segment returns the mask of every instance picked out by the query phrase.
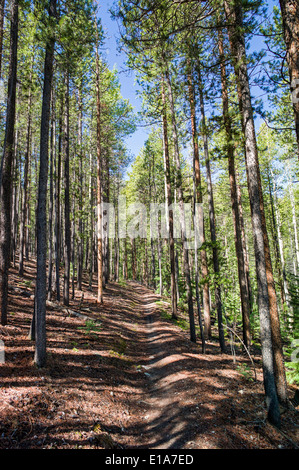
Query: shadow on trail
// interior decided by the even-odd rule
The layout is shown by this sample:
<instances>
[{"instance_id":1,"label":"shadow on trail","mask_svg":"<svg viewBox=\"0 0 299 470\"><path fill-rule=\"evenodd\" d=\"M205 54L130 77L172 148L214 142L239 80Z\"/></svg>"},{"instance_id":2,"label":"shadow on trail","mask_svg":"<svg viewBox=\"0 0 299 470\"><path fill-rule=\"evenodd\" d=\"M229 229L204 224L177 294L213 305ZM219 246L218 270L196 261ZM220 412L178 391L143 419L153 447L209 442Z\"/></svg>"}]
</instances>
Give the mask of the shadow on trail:
<instances>
[{"instance_id":1,"label":"shadow on trail","mask_svg":"<svg viewBox=\"0 0 299 470\"><path fill-rule=\"evenodd\" d=\"M147 353L143 364L147 380L147 387L144 393L144 402L146 406L143 414L133 428L127 428L126 432L135 435L137 440L135 448L170 449L188 448L193 439L197 438L197 446L204 448L209 447L229 447L246 448L246 438L240 440L237 436L228 436L225 430L226 426L234 423L235 415L235 409L232 396L227 396L227 390L232 389L233 377L221 376L218 359L200 355L200 345L193 344L188 339L186 333L180 330L170 322L161 319L156 303L158 296L145 290L142 286L130 284L134 290L133 296L136 303L140 305L143 315L139 323L147 335L141 347L145 347ZM231 365L231 358L223 356L221 360L221 368ZM222 440L213 436L215 428L223 427ZM208 443L204 440L208 437Z\"/></svg>"},{"instance_id":2,"label":"shadow on trail","mask_svg":"<svg viewBox=\"0 0 299 470\"><path fill-rule=\"evenodd\" d=\"M97 444L93 430L96 423L100 423L103 430L111 435L116 446L131 449L172 449L189 448L193 445L197 448L251 448L250 436L236 432L236 419L244 416L249 400L261 400L259 389L253 389L238 397L238 407L235 401L241 379L232 369L232 357L224 355L220 356L216 346L210 344L206 356L200 354L201 347L190 342L187 334L169 321L161 319L156 302L162 298L138 283L129 282L124 286L110 282L104 293L104 305L98 306L94 299L96 291L85 296L84 304L90 317L99 323L99 330L88 330L82 319L66 316L51 310L47 312L47 325L49 360L46 368L40 371L33 366L33 343L26 338L33 310L33 301L18 295L11 296L10 309L13 314L5 328L6 362L0 369L3 397L13 389L6 407L0 415L4 425L1 429L0 448L34 448L55 446L59 448L89 447ZM75 309L79 302L79 297L70 305Z\"/></svg>"}]
</instances>

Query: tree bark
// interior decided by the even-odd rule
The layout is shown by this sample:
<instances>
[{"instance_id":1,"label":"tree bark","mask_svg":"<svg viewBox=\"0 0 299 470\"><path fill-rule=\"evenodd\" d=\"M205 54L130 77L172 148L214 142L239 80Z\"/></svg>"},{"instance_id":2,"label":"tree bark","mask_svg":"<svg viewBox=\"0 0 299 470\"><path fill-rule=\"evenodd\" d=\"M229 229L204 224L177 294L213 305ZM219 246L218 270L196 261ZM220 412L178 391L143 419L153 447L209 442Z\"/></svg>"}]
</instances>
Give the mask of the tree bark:
<instances>
[{"instance_id":1,"label":"tree bark","mask_svg":"<svg viewBox=\"0 0 299 470\"><path fill-rule=\"evenodd\" d=\"M92 155L90 151L89 164L90 165L89 172L90 172L89 179L89 190L90 212L90 218L89 223L90 221L89 232L89 236L88 238L90 246L89 253L90 251L89 260L89 290L92 290L93 272L93 264L94 266L93 260L94 252L93 245L94 223L94 201L92 183L93 185L93 180L92 176L93 168Z\"/></svg>"},{"instance_id":2,"label":"tree bark","mask_svg":"<svg viewBox=\"0 0 299 470\"><path fill-rule=\"evenodd\" d=\"M236 181L237 195L238 207L240 222L242 245L244 264L246 279L247 289L249 297L250 306L250 310L252 310L252 306L253 302L252 297L252 292L250 276L249 261L249 256L248 252L246 236L244 219L243 214L242 195L241 188L239 180L239 175L237 167L236 170Z\"/></svg>"},{"instance_id":3,"label":"tree bark","mask_svg":"<svg viewBox=\"0 0 299 470\"><path fill-rule=\"evenodd\" d=\"M50 164L49 173L50 179L49 196L49 220L48 224L49 228L49 248L48 271L48 300L51 300L52 293L53 269L53 224L54 202L53 177L53 166L55 157L56 147L56 135L55 100L53 89L51 98L52 104L51 129L50 133L51 137Z\"/></svg>"},{"instance_id":4,"label":"tree bark","mask_svg":"<svg viewBox=\"0 0 299 470\"><path fill-rule=\"evenodd\" d=\"M97 213L98 217L97 224L97 258L98 280L98 286L97 299L98 303L103 304L103 264L102 231L102 189L101 170L102 165L101 132L101 108L100 85L99 55L98 48L98 43L96 46L96 89L97 111Z\"/></svg>"},{"instance_id":5,"label":"tree bark","mask_svg":"<svg viewBox=\"0 0 299 470\"><path fill-rule=\"evenodd\" d=\"M173 211L170 207L173 201L172 195L171 184L171 172L170 168L169 147L167 113L165 91L164 79L162 76L161 87L162 101L163 109L162 113L163 139L163 146L164 166L166 186L167 214L169 233L169 249L170 261L171 283L171 296L172 318L177 320L177 303L176 280L175 257L174 229L173 222Z\"/></svg>"},{"instance_id":6,"label":"tree bark","mask_svg":"<svg viewBox=\"0 0 299 470\"><path fill-rule=\"evenodd\" d=\"M24 265L25 238L26 234L26 224L28 201L28 178L30 158L31 146L31 136L32 130L31 126L32 116L32 89L31 91L32 83L32 76L33 62L34 60L32 56L32 67L30 76L30 80L28 102L27 126L26 141L25 161L24 166L23 194L23 200L21 217L20 228L20 238L19 261L19 275L23 277Z\"/></svg>"},{"instance_id":7,"label":"tree bark","mask_svg":"<svg viewBox=\"0 0 299 470\"><path fill-rule=\"evenodd\" d=\"M44 80L42 110L40 137L40 164L38 194L37 221L37 270L36 281L35 304L35 354L34 361L38 367L43 367L46 362L46 290L47 286L46 273L47 239L47 226L46 213L47 191L48 169L49 135L51 96L53 73L54 49L55 41L54 34L47 39L44 72ZM49 5L49 17L56 17L56 0L50 0Z\"/></svg>"},{"instance_id":8,"label":"tree bark","mask_svg":"<svg viewBox=\"0 0 299 470\"><path fill-rule=\"evenodd\" d=\"M178 138L177 128L172 87L167 61L163 52L163 59L165 70L165 76L168 92L168 98L170 109L172 128L172 132L174 148L174 158L176 169L176 185L178 197L178 203L180 211L180 218L183 247L183 262L187 296L188 310L190 329L190 339L192 342L196 342L196 334L194 316L193 302L191 281L190 272L188 248L186 246L186 233L185 216L182 183L181 165L180 158Z\"/></svg>"},{"instance_id":9,"label":"tree bark","mask_svg":"<svg viewBox=\"0 0 299 470\"><path fill-rule=\"evenodd\" d=\"M289 73L291 86L290 85L294 113L296 136L298 148L298 159L299 157L299 4L297 0L280 0L280 4L282 16L284 37L287 53L286 59L288 64Z\"/></svg>"},{"instance_id":10,"label":"tree bark","mask_svg":"<svg viewBox=\"0 0 299 470\"><path fill-rule=\"evenodd\" d=\"M205 110L200 66L199 62L197 68L199 91L201 118L201 129L203 141L206 170L207 184L208 190L209 212L210 229L212 246L213 262L214 273L216 277L215 284L215 294L217 313L219 340L220 348L222 352L225 352L225 343L223 325L221 290L218 277L219 277L220 273L219 261L217 244L216 225L214 202L212 179L211 173L208 140L206 129L206 125Z\"/></svg>"},{"instance_id":11,"label":"tree bark","mask_svg":"<svg viewBox=\"0 0 299 470\"><path fill-rule=\"evenodd\" d=\"M202 189L201 174L199 158L199 154L198 137L196 116L195 97L192 73L190 62L189 64L188 78L189 98L191 117L191 123L193 147L193 168L195 179L196 191L195 195L197 203L202 204L203 202ZM206 281L203 287L203 305L204 327L204 335L205 339L211 338L211 322L209 293L208 276L208 267L206 250L202 246L205 242L205 229L204 218L202 222L203 224L202 237L200 241L201 247L200 251L201 263L201 271L202 279ZM197 256L196 252L194 256ZM197 277L197 270L196 275Z\"/></svg>"},{"instance_id":12,"label":"tree bark","mask_svg":"<svg viewBox=\"0 0 299 470\"><path fill-rule=\"evenodd\" d=\"M218 42L221 65L222 101L223 105L223 116L226 135L226 148L228 159L229 178L230 182L231 200L234 228L235 242L235 246L238 268L238 275L240 291L242 315L243 333L243 337L244 345L249 349L251 341L250 326L250 303L247 280L246 279L244 255L242 243L240 217L238 203L237 189L235 167L234 147L232 125L229 109L228 91L226 71L224 60L223 35L221 29L218 32Z\"/></svg>"},{"instance_id":13,"label":"tree bark","mask_svg":"<svg viewBox=\"0 0 299 470\"><path fill-rule=\"evenodd\" d=\"M83 126L83 115L82 92L82 84L83 78L78 89L78 137L79 159L79 216L79 237L78 262L77 285L77 289L82 291L83 260L83 195L83 150L82 146Z\"/></svg>"},{"instance_id":14,"label":"tree bark","mask_svg":"<svg viewBox=\"0 0 299 470\"><path fill-rule=\"evenodd\" d=\"M297 266L297 272L299 268L299 248L298 235L297 226L296 215L295 202L293 188L292 183L289 179L288 186L289 194L290 198L292 214L292 222L294 235L295 247L296 262Z\"/></svg>"},{"instance_id":15,"label":"tree bark","mask_svg":"<svg viewBox=\"0 0 299 470\"><path fill-rule=\"evenodd\" d=\"M2 59L3 45L4 27L5 6L5 0L0 0L0 80L2 77Z\"/></svg>"},{"instance_id":16,"label":"tree bark","mask_svg":"<svg viewBox=\"0 0 299 470\"><path fill-rule=\"evenodd\" d=\"M60 113L59 118L59 125L58 146L58 150L57 165L55 161L54 169L55 191L54 195L55 203L55 263L56 295L57 301L60 302L60 258L60 240L61 236L60 203L61 169L62 143L62 122L63 108L64 104L63 101L63 97L61 97Z\"/></svg>"},{"instance_id":17,"label":"tree bark","mask_svg":"<svg viewBox=\"0 0 299 470\"><path fill-rule=\"evenodd\" d=\"M258 304L260 320L261 345L262 353L264 383L268 412L268 418L270 422L280 428L280 413L275 380L273 349L271 326L270 310L266 264L266 258L264 238L264 228L263 217L261 209L261 198L259 181L260 179L257 146L248 74L244 34L243 33L243 18L242 9L238 0L232 2L224 1L227 18L230 24L229 33L231 46L236 77L240 90L240 103L246 149L245 154L249 195L252 217L252 223L255 255L258 292Z\"/></svg>"},{"instance_id":18,"label":"tree bark","mask_svg":"<svg viewBox=\"0 0 299 470\"><path fill-rule=\"evenodd\" d=\"M64 237L65 235L64 252L64 284L63 299L64 305L69 306L70 275L71 255L71 235L70 212L70 189L69 170L70 166L69 155L69 89L69 73L68 69L65 73L65 104L64 127L64 216L65 230Z\"/></svg>"},{"instance_id":19,"label":"tree bark","mask_svg":"<svg viewBox=\"0 0 299 470\"><path fill-rule=\"evenodd\" d=\"M18 0L13 0L11 4L10 48L8 87L7 109L6 116L5 136L1 166L0 181L1 185L0 190L0 297L1 319L1 324L6 326L7 320L8 282L9 269L10 265L11 239L11 200L12 178L12 166L14 154L14 137L15 121L16 99L17 65L18 33Z\"/></svg>"}]
</instances>

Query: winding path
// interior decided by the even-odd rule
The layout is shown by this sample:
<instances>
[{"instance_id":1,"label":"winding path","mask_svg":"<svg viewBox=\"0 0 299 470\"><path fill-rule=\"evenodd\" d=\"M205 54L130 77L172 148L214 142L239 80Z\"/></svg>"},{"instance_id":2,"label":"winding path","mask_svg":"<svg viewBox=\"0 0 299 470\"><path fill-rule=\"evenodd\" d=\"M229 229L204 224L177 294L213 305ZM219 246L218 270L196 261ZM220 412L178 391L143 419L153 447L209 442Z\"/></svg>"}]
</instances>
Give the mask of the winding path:
<instances>
[{"instance_id":1,"label":"winding path","mask_svg":"<svg viewBox=\"0 0 299 470\"><path fill-rule=\"evenodd\" d=\"M161 298L150 292L142 286L134 283L134 292L138 301L138 307L143 319L141 328L143 328L147 338L146 345L146 359L142 367L147 379L147 386L144 392L143 402L146 406L146 413L144 417L144 428L142 432L147 448L159 449L184 448L190 440L194 431L194 421L192 417L196 404L191 404L188 395L196 392L196 382L192 376L194 372L190 362L196 359L195 353L197 348L188 341L186 333L180 330L170 322L161 319L156 302Z\"/></svg>"}]
</instances>

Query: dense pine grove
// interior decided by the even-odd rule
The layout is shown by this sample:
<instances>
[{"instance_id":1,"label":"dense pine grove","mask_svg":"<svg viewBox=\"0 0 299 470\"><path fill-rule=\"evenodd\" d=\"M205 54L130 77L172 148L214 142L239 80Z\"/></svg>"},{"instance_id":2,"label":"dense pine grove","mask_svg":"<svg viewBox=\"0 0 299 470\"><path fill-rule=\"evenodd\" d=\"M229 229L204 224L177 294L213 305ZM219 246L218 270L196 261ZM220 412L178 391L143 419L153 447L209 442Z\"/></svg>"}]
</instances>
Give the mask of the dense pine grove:
<instances>
[{"instance_id":1,"label":"dense pine grove","mask_svg":"<svg viewBox=\"0 0 299 470\"><path fill-rule=\"evenodd\" d=\"M0 304L2 332L11 322L11 270L16 268L21 279L32 262L36 268L30 340L34 346L34 364L41 369L47 365L47 310L53 302L67 308L75 297L75 290L81 292L84 306L83 284L87 278L90 291L95 275L98 311L105 305L104 296L110 281L125 286L130 280L151 289L169 304L170 319L177 323L187 320L189 340L204 354L210 341L216 341L219 354L233 353L236 343L252 363L252 350L261 353L267 420L279 429L281 425L281 412L298 406L298 393L290 395L289 385L299 386L299 224L299 3L293 0L271 2L239 0L178 1L168 0L121 0L114 3L110 13L118 27L118 44L128 69L135 74L142 106L140 113L122 96L121 77L116 68L109 69L105 48L109 43L101 24L101 5L92 0L0 0L0 137L1 141L0 194ZM148 137L138 155L134 157L127 142L140 125L148 129ZM193 229L201 222L200 236L193 239L185 229L189 220Z\"/></svg>"}]
</instances>

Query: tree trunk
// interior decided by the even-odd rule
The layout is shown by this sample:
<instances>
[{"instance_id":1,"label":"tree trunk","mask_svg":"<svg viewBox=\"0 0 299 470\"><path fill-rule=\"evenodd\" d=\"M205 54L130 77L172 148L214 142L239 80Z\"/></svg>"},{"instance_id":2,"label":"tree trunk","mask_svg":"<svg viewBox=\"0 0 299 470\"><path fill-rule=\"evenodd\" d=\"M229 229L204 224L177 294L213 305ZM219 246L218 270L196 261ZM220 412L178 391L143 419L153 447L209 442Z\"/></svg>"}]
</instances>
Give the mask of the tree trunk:
<instances>
[{"instance_id":1,"label":"tree trunk","mask_svg":"<svg viewBox=\"0 0 299 470\"><path fill-rule=\"evenodd\" d=\"M97 211L98 217L97 224L97 258L98 280L98 286L97 299L98 303L103 304L103 261L102 256L103 252L102 245L102 192L101 169L102 165L101 138L101 108L100 85L99 55L98 48L98 42L96 48L96 88L97 110Z\"/></svg>"},{"instance_id":2,"label":"tree trunk","mask_svg":"<svg viewBox=\"0 0 299 470\"><path fill-rule=\"evenodd\" d=\"M56 297L58 302L60 302L60 251L60 237L61 233L60 208L60 196L61 174L61 170L62 140L62 119L64 103L63 104L63 99L61 96L61 103L59 121L58 149L57 165L55 161L54 169L55 191L54 197L55 201L55 260L55 269L56 291Z\"/></svg>"},{"instance_id":3,"label":"tree trunk","mask_svg":"<svg viewBox=\"0 0 299 470\"><path fill-rule=\"evenodd\" d=\"M132 266L132 277L133 281L136 281L136 246L135 239L131 239L131 248Z\"/></svg>"},{"instance_id":4,"label":"tree trunk","mask_svg":"<svg viewBox=\"0 0 299 470\"><path fill-rule=\"evenodd\" d=\"M167 218L168 222L169 234L169 249L170 261L171 283L171 295L172 317L173 319L177 319L177 301L176 280L175 257L175 251L173 217L173 210L169 209L173 201L172 197L171 184L171 176L169 152L168 126L167 119L167 115L166 100L164 86L164 79L162 76L161 87L163 109L162 114L163 136L163 146L164 166L166 186Z\"/></svg>"},{"instance_id":5,"label":"tree trunk","mask_svg":"<svg viewBox=\"0 0 299 470\"><path fill-rule=\"evenodd\" d=\"M75 272L76 256L75 249L76 243L75 245L76 237L76 230L75 209L75 197L73 194L72 203L72 212L71 233L71 253L72 273L72 301L75 297ZM73 168L73 175L74 181L76 176L75 173L75 168Z\"/></svg>"},{"instance_id":6,"label":"tree trunk","mask_svg":"<svg viewBox=\"0 0 299 470\"><path fill-rule=\"evenodd\" d=\"M277 239L279 254L279 260L282 273L281 272L282 277L284 296L285 301L289 309L293 309L292 308L289 301L289 294L288 283L286 275L284 252L283 240L281 232L281 223L279 210L275 185L274 188L274 195L271 194L272 206L273 216L275 225L277 232ZM270 185L270 177L269 179L269 187Z\"/></svg>"},{"instance_id":7,"label":"tree trunk","mask_svg":"<svg viewBox=\"0 0 299 470\"><path fill-rule=\"evenodd\" d=\"M89 182L89 191L90 211L90 215L89 240L90 247L89 252L90 252L89 259L89 290L92 290L93 272L93 264L94 266L93 260L94 250L93 245L94 223L94 207L93 209L94 204L93 191L92 185L93 181L92 174L93 168L92 159L92 155L90 151L90 155L89 162L90 166L89 171L90 171Z\"/></svg>"},{"instance_id":8,"label":"tree trunk","mask_svg":"<svg viewBox=\"0 0 299 470\"><path fill-rule=\"evenodd\" d=\"M221 65L222 101L223 105L223 116L226 135L226 149L228 157L228 164L230 185L232 210L234 226L235 246L238 268L238 273L240 292L242 313L243 335L243 340L246 347L249 348L251 343L250 324L250 303L247 280L246 279L244 255L243 251L239 210L238 201L236 180L235 165L234 149L232 125L229 109L229 102L226 69L224 61L224 55L222 31L218 30L218 42Z\"/></svg>"},{"instance_id":9,"label":"tree trunk","mask_svg":"<svg viewBox=\"0 0 299 470\"><path fill-rule=\"evenodd\" d=\"M54 36L48 38L46 46L46 51L44 71L44 82L41 123L40 140L40 165L38 195L37 220L37 270L36 281L35 304L35 362L38 367L43 367L46 362L46 290L47 286L46 273L47 237L46 203L47 199L48 164L49 138L49 129L51 96L53 73L54 47L55 43ZM50 0L49 7L49 17L56 17L56 0Z\"/></svg>"},{"instance_id":10,"label":"tree trunk","mask_svg":"<svg viewBox=\"0 0 299 470\"><path fill-rule=\"evenodd\" d=\"M299 246L298 237L297 224L296 217L295 202L293 188L291 181L289 180L288 188L289 192L292 214L292 220L294 236L295 244L295 254L296 256L297 272L299 268Z\"/></svg>"},{"instance_id":11,"label":"tree trunk","mask_svg":"<svg viewBox=\"0 0 299 470\"><path fill-rule=\"evenodd\" d=\"M83 115L82 92L82 80L78 89L78 137L79 159L79 236L78 259L77 287L78 290L82 290L83 261L83 150L82 146L83 126Z\"/></svg>"},{"instance_id":12,"label":"tree trunk","mask_svg":"<svg viewBox=\"0 0 299 470\"><path fill-rule=\"evenodd\" d=\"M200 171L199 156L198 141L196 117L195 100L192 71L192 66L189 58L187 69L187 76L189 92L189 97L191 116L191 123L193 146L193 172L194 198L193 216L195 228L196 226L196 203L202 203L201 176ZM195 243L194 256L195 278L196 296L198 315L198 319L200 328L202 345L202 353L205 354L205 335L201 315L201 307L199 287L198 253L198 243L196 229L195 229ZM204 319L205 317L210 325L210 317L209 300L205 296L205 287L203 292L204 302L204 307L205 309L205 304L208 300L208 311L204 312ZM203 239L200 243L204 243L204 226L203 229ZM205 270L201 264L202 270L202 276ZM202 260L206 261L206 255ZM207 270L207 265L204 266Z\"/></svg>"},{"instance_id":13,"label":"tree trunk","mask_svg":"<svg viewBox=\"0 0 299 470\"><path fill-rule=\"evenodd\" d=\"M21 198L21 206L22 204L21 175L22 168L22 163L20 154L19 149L19 135L20 133L18 129L15 130L14 145L14 154L12 166L12 183L13 187L12 194L12 202L11 225L11 237L12 241L11 246L11 260L13 264L13 268L17 267L16 266L16 250L18 234L18 229L17 231L18 224L20 200ZM17 86L16 108L18 109L18 88ZM17 123L19 117L17 113L16 118Z\"/></svg>"},{"instance_id":14,"label":"tree trunk","mask_svg":"<svg viewBox=\"0 0 299 470\"><path fill-rule=\"evenodd\" d=\"M1 324L4 326L7 322L8 278L10 263L11 241L11 200L12 178L12 165L14 153L14 136L15 120L16 98L17 66L18 30L18 0L13 0L11 4L11 10L10 49L8 87L8 94L6 116L5 136L1 166L0 181L1 185L0 190L0 294Z\"/></svg>"},{"instance_id":15,"label":"tree trunk","mask_svg":"<svg viewBox=\"0 0 299 470\"><path fill-rule=\"evenodd\" d=\"M53 164L55 157L54 157L56 150L56 140L55 101L53 90L52 91L52 106L51 129L51 141L50 162L49 177L50 175L49 202L49 249L48 272L48 300L51 300L52 293L53 269L53 223L54 203L53 180Z\"/></svg>"},{"instance_id":16,"label":"tree trunk","mask_svg":"<svg viewBox=\"0 0 299 470\"><path fill-rule=\"evenodd\" d=\"M298 149L298 158L299 156L299 5L297 0L280 0L280 4L282 16L284 37L287 53L286 58L288 65L291 86L291 90L295 122L295 126Z\"/></svg>"},{"instance_id":17,"label":"tree trunk","mask_svg":"<svg viewBox=\"0 0 299 470\"><path fill-rule=\"evenodd\" d=\"M267 277L263 219L261 209L261 193L260 195L258 156L253 114L247 66L245 43L243 32L243 19L242 10L238 0L235 0L232 4L225 0L225 7L227 18L231 25L229 29L230 41L233 57L233 63L235 70L237 81L240 88L240 97L241 111L246 147L245 157L247 170L247 175L249 195L252 217L252 221L258 292L258 304L260 319L261 342L263 366L264 383L268 412L268 417L269 421L278 427L280 426L280 413L275 378L273 352L268 285Z\"/></svg>"},{"instance_id":18,"label":"tree trunk","mask_svg":"<svg viewBox=\"0 0 299 470\"><path fill-rule=\"evenodd\" d=\"M244 219L243 215L242 194L239 179L238 169L236 167L236 180L237 196L240 225L241 233L242 245L244 264L246 280L248 295L249 295L250 309L251 311L252 309L253 302L252 297L252 293L250 275L249 262L249 258L246 237Z\"/></svg>"},{"instance_id":19,"label":"tree trunk","mask_svg":"<svg viewBox=\"0 0 299 470\"><path fill-rule=\"evenodd\" d=\"M123 272L123 276L126 281L128 278L128 273L127 256L127 242L126 237L123 241L124 245L124 257Z\"/></svg>"},{"instance_id":20,"label":"tree trunk","mask_svg":"<svg viewBox=\"0 0 299 470\"><path fill-rule=\"evenodd\" d=\"M272 187L273 183L271 177L269 165L267 165L267 180L269 192L270 205L271 211L271 216L272 222L271 227L274 249L275 249L276 267L281 293L281 301L283 306L286 302L286 298L284 288L282 272L282 265L281 261L280 254L278 239L278 231L275 214L273 191Z\"/></svg>"},{"instance_id":21,"label":"tree trunk","mask_svg":"<svg viewBox=\"0 0 299 470\"><path fill-rule=\"evenodd\" d=\"M222 310L221 290L218 278L220 274L218 251L217 245L216 226L213 190L209 154L208 141L206 129L206 124L204 103L201 74L200 65L198 62L197 72L198 76L199 92L201 116L201 129L203 141L206 169L206 173L208 190L209 212L210 229L212 246L214 272L216 277L215 284L215 294L217 313L219 340L220 347L222 352L225 352L225 344L223 327Z\"/></svg>"},{"instance_id":22,"label":"tree trunk","mask_svg":"<svg viewBox=\"0 0 299 470\"><path fill-rule=\"evenodd\" d=\"M165 75L168 92L168 96L171 118L174 149L174 157L176 169L176 185L178 197L178 201L180 212L180 218L183 247L183 261L187 298L190 329L190 339L192 342L196 342L196 336L194 316L193 302L191 280L190 273L188 249L186 245L186 233L185 216L182 183L181 164L180 159L178 137L174 103L171 80L169 73L168 66L165 56L163 59L165 70Z\"/></svg>"},{"instance_id":23,"label":"tree trunk","mask_svg":"<svg viewBox=\"0 0 299 470\"><path fill-rule=\"evenodd\" d=\"M69 156L69 90L69 73L68 69L65 73L65 104L64 127L64 209L65 227L64 260L64 286L63 299L64 305L68 306L69 304L70 274L71 256L71 236L70 213L70 192L69 169L70 165Z\"/></svg>"},{"instance_id":24,"label":"tree trunk","mask_svg":"<svg viewBox=\"0 0 299 470\"><path fill-rule=\"evenodd\" d=\"M3 45L4 27L5 6L5 0L0 0L0 80L2 77L2 59Z\"/></svg>"},{"instance_id":25,"label":"tree trunk","mask_svg":"<svg viewBox=\"0 0 299 470\"><path fill-rule=\"evenodd\" d=\"M19 275L23 277L24 265L25 238L26 234L26 224L28 201L28 178L30 158L31 146L31 135L32 131L31 127L32 113L32 89L31 91L32 83L32 69L31 70L28 101L27 133L26 134L26 145L25 158L24 169L23 192L23 201L21 214L20 231L20 237L19 260ZM32 57L32 68L34 59Z\"/></svg>"},{"instance_id":26,"label":"tree trunk","mask_svg":"<svg viewBox=\"0 0 299 470\"><path fill-rule=\"evenodd\" d=\"M193 147L193 169L195 178L196 192L195 196L197 203L202 204L203 202L202 191L201 174L199 158L199 154L198 137L196 116L195 97L192 73L190 62L189 64L188 82L190 107L191 113L191 123ZM209 298L208 271L207 257L206 250L202 246L200 250L201 264L201 271L202 279L206 281L203 287L203 305L204 327L204 335L206 339L211 338L211 327L210 304ZM204 218L202 221L203 225L202 230L202 237L200 241L201 247L205 242L205 233ZM198 280L197 269L196 271L196 276ZM199 263L196 260L196 265ZM197 256L196 252L194 256Z\"/></svg>"}]
</instances>

